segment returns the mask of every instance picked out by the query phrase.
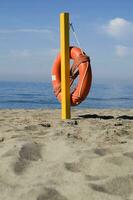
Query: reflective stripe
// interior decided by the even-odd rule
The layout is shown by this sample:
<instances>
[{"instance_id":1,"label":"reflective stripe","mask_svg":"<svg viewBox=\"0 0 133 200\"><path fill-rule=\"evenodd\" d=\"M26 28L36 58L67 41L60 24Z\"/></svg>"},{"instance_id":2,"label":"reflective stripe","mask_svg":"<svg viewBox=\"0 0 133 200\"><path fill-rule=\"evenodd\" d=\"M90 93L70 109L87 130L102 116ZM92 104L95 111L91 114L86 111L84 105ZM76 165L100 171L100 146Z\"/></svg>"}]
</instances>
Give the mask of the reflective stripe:
<instances>
[{"instance_id":1,"label":"reflective stripe","mask_svg":"<svg viewBox=\"0 0 133 200\"><path fill-rule=\"evenodd\" d=\"M56 75L52 75L52 81L55 81L56 79Z\"/></svg>"}]
</instances>

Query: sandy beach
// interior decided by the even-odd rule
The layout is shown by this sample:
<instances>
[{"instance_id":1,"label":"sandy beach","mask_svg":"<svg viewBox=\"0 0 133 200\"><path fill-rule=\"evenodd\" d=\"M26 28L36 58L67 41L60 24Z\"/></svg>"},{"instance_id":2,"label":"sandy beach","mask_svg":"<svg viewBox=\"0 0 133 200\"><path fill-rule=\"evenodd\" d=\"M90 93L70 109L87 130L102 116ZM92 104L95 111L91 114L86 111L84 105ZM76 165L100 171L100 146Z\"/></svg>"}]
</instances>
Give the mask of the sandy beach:
<instances>
[{"instance_id":1,"label":"sandy beach","mask_svg":"<svg viewBox=\"0 0 133 200\"><path fill-rule=\"evenodd\" d=\"M133 200L133 109L121 110L80 109L74 109L72 112L72 119L64 121L60 120L60 110L46 110L41 109L35 110L12 110L4 109L0 111L0 200Z\"/></svg>"}]
</instances>

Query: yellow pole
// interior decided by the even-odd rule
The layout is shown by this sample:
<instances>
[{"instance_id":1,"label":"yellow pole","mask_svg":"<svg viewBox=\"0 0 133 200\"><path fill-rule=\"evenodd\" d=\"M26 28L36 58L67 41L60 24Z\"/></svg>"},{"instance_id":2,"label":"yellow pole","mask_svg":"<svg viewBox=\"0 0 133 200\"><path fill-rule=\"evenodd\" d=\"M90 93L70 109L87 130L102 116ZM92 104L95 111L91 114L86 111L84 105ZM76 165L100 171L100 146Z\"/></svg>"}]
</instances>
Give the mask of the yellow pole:
<instances>
[{"instance_id":1,"label":"yellow pole","mask_svg":"<svg viewBox=\"0 0 133 200\"><path fill-rule=\"evenodd\" d=\"M61 58L61 91L62 99L61 103L62 115L62 119L69 119L71 118L70 103L70 66L69 49L69 13L61 13L60 16L60 40Z\"/></svg>"}]
</instances>

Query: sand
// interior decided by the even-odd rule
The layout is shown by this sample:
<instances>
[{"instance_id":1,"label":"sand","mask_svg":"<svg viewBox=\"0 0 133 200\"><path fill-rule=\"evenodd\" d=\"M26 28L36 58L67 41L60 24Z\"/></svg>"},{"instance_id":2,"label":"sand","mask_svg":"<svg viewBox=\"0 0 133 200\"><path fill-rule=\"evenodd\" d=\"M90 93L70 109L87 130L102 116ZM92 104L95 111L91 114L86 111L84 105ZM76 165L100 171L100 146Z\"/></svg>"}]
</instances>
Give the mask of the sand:
<instances>
[{"instance_id":1,"label":"sand","mask_svg":"<svg viewBox=\"0 0 133 200\"><path fill-rule=\"evenodd\" d=\"M72 111L72 119L64 121L60 120L60 110L46 110L41 109L37 110L0 110L0 200L133 200L133 109L125 110L103 110L89 109L83 110L77 109Z\"/></svg>"}]
</instances>

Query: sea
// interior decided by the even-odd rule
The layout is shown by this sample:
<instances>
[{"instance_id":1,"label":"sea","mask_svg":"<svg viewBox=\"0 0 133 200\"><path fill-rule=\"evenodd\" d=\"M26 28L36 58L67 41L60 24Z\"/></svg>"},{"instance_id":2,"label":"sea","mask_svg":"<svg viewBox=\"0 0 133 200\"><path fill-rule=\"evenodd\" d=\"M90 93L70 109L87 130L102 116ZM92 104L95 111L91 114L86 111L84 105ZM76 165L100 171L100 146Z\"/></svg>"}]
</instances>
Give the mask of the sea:
<instances>
[{"instance_id":1,"label":"sea","mask_svg":"<svg viewBox=\"0 0 133 200\"><path fill-rule=\"evenodd\" d=\"M0 81L0 109L54 109L62 107L54 95L52 87L51 82L14 82ZM89 94L85 100L79 105L75 108L101 108L133 108L133 84L124 82L125 83L104 83L98 82L96 83L92 83L92 86Z\"/></svg>"}]
</instances>

